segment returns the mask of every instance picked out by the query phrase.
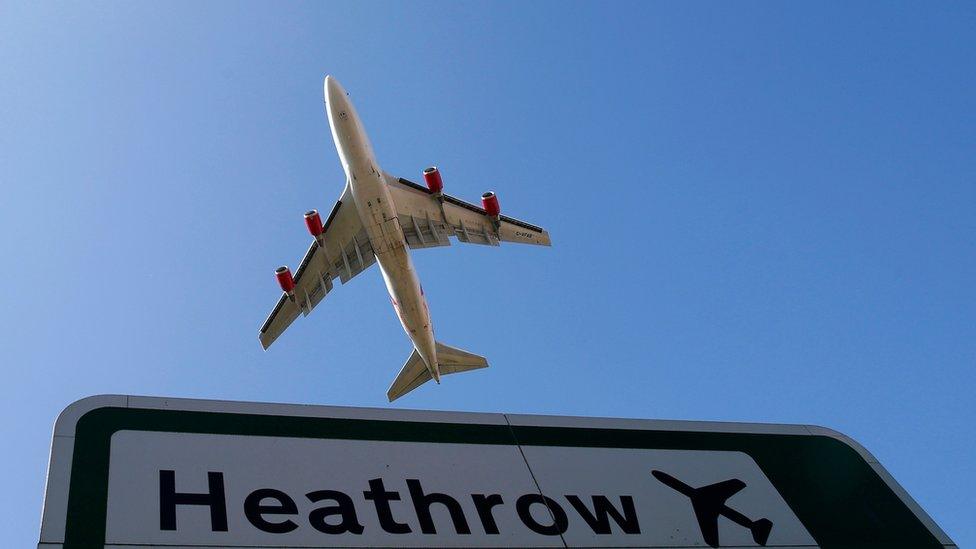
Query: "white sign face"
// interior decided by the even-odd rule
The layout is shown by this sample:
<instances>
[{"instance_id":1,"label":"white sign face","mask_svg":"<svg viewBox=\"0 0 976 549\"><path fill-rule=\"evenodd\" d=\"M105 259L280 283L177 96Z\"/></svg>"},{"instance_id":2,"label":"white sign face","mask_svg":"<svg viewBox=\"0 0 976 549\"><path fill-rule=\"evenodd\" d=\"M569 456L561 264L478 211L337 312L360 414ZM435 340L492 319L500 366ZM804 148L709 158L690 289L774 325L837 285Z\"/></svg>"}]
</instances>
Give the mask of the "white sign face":
<instances>
[{"instance_id":1,"label":"white sign face","mask_svg":"<svg viewBox=\"0 0 976 549\"><path fill-rule=\"evenodd\" d=\"M522 447L524 458L516 446L259 437L120 431L112 438L110 462L120 464L110 470L106 541L111 544L300 547L337 546L563 546L563 539L572 546L704 546L691 499L657 479L651 472L661 470L695 488L739 478L746 485L722 503L752 519L765 518L773 523L767 545L815 545L814 541L751 458L741 452L704 452L602 448ZM749 529L720 516L718 508L713 516L722 545L758 546Z\"/></svg>"},{"instance_id":2,"label":"white sign face","mask_svg":"<svg viewBox=\"0 0 976 549\"><path fill-rule=\"evenodd\" d=\"M194 435L190 434L119 432L112 443L112 460L124 464L110 473L106 540L111 543L145 542L163 544L294 546L431 546L524 544L533 535L517 521L512 505L496 508L492 515L497 534L487 536L472 494L499 494L512 504L519 495L537 492L516 446L462 445L345 440ZM216 472L222 479L227 531L215 531L209 506L176 505L176 529L160 530L160 471L173 471L177 493L208 493L208 473ZM416 510L408 480L417 492L447 494L462 511L458 521L453 520L446 505L435 502ZM332 507L337 511L324 523L343 526L330 533L310 515L315 509ZM294 508L294 513L265 514L255 511L258 505ZM534 536L533 545L562 546L558 537ZM417 516L428 508L432 525L425 534ZM314 503L307 495L329 490L331 496ZM268 496L262 500L250 495L263 488ZM344 503L347 515L338 512Z\"/></svg>"},{"instance_id":3,"label":"white sign face","mask_svg":"<svg viewBox=\"0 0 976 549\"><path fill-rule=\"evenodd\" d=\"M55 428L39 549L146 548L306 549L336 547L764 547L870 546L955 547L952 543L866 451L841 435L816 427L573 418L299 406L107 396L82 400L63 411Z\"/></svg>"}]
</instances>

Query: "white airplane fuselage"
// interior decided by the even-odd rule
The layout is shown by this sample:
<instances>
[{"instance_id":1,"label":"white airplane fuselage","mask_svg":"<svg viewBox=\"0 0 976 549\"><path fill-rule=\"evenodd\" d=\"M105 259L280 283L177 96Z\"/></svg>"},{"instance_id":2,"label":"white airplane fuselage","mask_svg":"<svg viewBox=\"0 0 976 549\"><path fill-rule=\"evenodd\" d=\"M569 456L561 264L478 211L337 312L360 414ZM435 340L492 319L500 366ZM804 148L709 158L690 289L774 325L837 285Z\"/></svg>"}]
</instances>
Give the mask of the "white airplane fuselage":
<instances>
[{"instance_id":1,"label":"white airplane fuselage","mask_svg":"<svg viewBox=\"0 0 976 549\"><path fill-rule=\"evenodd\" d=\"M405 331L412 341L435 381L439 382L440 373L438 367L432 322L420 282L410 256L408 246L398 220L396 207L362 124L346 92L332 76L326 78L324 91L330 125L337 151L344 169L360 217L367 232L395 310Z\"/></svg>"}]
</instances>

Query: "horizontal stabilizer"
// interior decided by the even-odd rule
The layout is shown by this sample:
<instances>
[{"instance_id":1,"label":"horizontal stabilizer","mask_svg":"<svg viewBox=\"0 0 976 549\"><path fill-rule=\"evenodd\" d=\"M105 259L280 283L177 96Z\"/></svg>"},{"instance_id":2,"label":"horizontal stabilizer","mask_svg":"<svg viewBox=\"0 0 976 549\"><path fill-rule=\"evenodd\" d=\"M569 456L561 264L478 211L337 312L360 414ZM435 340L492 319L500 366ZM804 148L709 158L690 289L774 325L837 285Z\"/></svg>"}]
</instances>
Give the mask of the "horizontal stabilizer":
<instances>
[{"instance_id":1,"label":"horizontal stabilizer","mask_svg":"<svg viewBox=\"0 0 976 549\"><path fill-rule=\"evenodd\" d=\"M432 379L431 373L418 351L414 349L388 391L388 398L391 402ZM450 374L489 367L486 359L487 358L437 342L436 349L439 375Z\"/></svg>"},{"instance_id":2,"label":"horizontal stabilizer","mask_svg":"<svg viewBox=\"0 0 976 549\"><path fill-rule=\"evenodd\" d=\"M426 382L432 379L431 375L426 364L417 350L415 348L406 362L392 384L388 391L388 398L390 402L411 391Z\"/></svg>"},{"instance_id":3,"label":"horizontal stabilizer","mask_svg":"<svg viewBox=\"0 0 976 549\"><path fill-rule=\"evenodd\" d=\"M449 374L484 368L488 367L488 363L486 358L472 353L437 342L436 347L437 358L440 374Z\"/></svg>"}]
</instances>

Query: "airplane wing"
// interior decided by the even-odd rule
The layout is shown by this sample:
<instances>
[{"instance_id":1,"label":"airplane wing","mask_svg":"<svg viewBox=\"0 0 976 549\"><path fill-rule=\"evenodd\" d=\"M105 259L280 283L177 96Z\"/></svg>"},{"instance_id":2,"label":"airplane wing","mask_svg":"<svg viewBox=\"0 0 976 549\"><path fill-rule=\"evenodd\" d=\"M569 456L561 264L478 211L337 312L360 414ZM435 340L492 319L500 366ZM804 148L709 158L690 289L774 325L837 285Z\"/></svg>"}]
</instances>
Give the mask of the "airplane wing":
<instances>
[{"instance_id":1,"label":"airplane wing","mask_svg":"<svg viewBox=\"0 0 976 549\"><path fill-rule=\"evenodd\" d=\"M551 246L549 233L542 228L504 215L499 216L499 225L497 230L483 208L446 194L442 195L443 201L437 199L425 186L387 174L386 178L397 207L397 215L408 244L411 249L451 245L448 237L453 236L462 242L498 246L500 241Z\"/></svg>"},{"instance_id":2,"label":"airplane wing","mask_svg":"<svg viewBox=\"0 0 976 549\"><path fill-rule=\"evenodd\" d=\"M343 285L375 262L375 257L366 232L362 224L348 184L325 223L320 245L319 240L313 241L294 275L295 289L291 298L283 292L275 307L261 328L259 337L263 347L267 349L300 314L308 315L311 311L333 288L333 280L338 277Z\"/></svg>"},{"instance_id":3,"label":"airplane wing","mask_svg":"<svg viewBox=\"0 0 976 549\"><path fill-rule=\"evenodd\" d=\"M696 489L690 499L705 543L713 547L719 547L718 519L727 499L741 490L745 487L745 483L738 479L731 479Z\"/></svg>"},{"instance_id":4,"label":"airplane wing","mask_svg":"<svg viewBox=\"0 0 976 549\"><path fill-rule=\"evenodd\" d=\"M700 506L694 506L694 510L699 527L705 543L712 547L719 547L718 522L719 515L718 508L711 508L705 509Z\"/></svg>"}]
</instances>

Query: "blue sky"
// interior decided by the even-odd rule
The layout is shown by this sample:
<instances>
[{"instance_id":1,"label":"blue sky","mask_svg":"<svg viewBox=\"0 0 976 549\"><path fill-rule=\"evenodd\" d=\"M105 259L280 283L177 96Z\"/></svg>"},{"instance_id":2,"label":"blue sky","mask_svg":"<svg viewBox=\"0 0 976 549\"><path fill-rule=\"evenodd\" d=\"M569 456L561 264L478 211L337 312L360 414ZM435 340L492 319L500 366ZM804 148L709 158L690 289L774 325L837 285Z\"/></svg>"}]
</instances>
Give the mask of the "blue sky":
<instances>
[{"instance_id":1,"label":"blue sky","mask_svg":"<svg viewBox=\"0 0 976 549\"><path fill-rule=\"evenodd\" d=\"M0 3L0 248L7 289L0 293L0 352L5 380L0 388L6 497L0 499L0 525L11 548L36 544L52 423L63 406L86 395L112 393L386 407L385 390L410 351L375 269L336 291L307 319L301 319L265 354L256 331L279 294L271 271L283 262L296 266L309 242L300 214L311 207L329 211L344 182L323 109L322 78L333 73L350 91L385 170L417 180L426 165L440 165L448 192L473 201L489 187L498 193L505 212L549 228L554 248L456 246L414 253L441 341L489 356L493 367L421 389L397 402L396 407L655 418L823 424L864 443L961 547L974 545L976 282L976 11L972 3L613 3L317 3L280 5L245 3Z\"/></svg>"}]
</instances>

